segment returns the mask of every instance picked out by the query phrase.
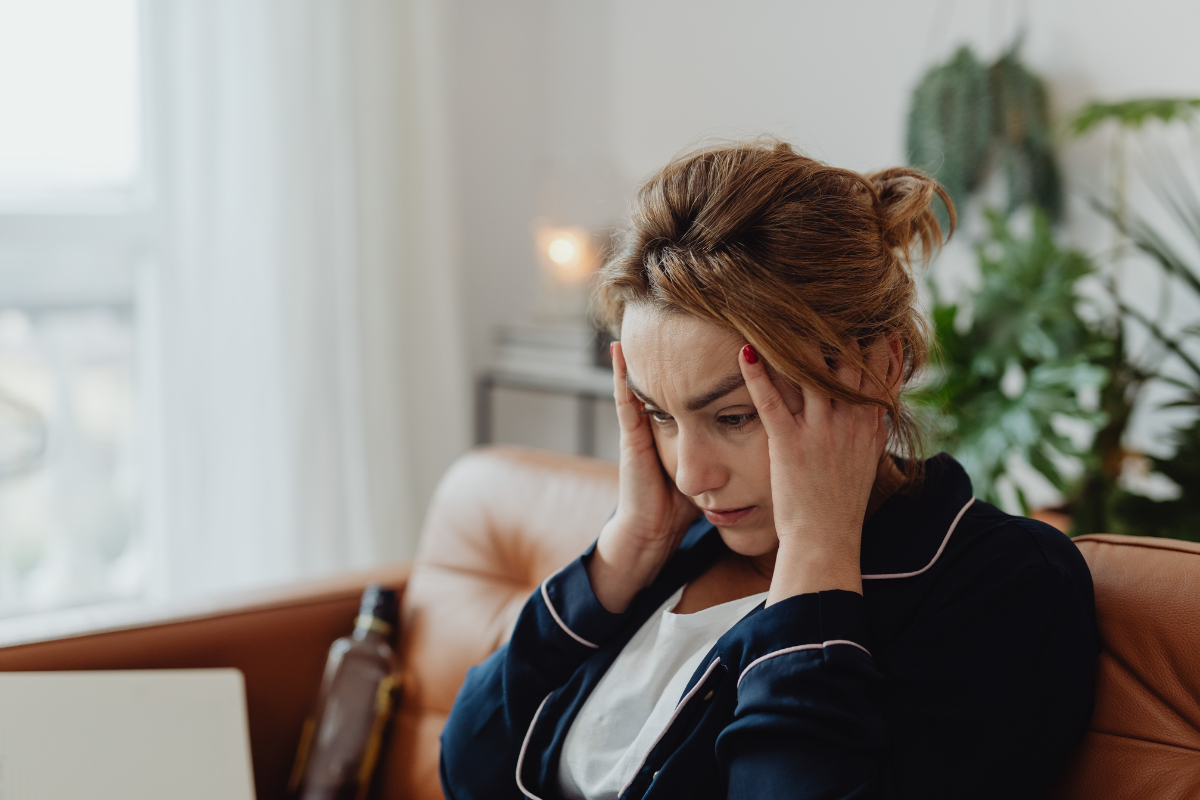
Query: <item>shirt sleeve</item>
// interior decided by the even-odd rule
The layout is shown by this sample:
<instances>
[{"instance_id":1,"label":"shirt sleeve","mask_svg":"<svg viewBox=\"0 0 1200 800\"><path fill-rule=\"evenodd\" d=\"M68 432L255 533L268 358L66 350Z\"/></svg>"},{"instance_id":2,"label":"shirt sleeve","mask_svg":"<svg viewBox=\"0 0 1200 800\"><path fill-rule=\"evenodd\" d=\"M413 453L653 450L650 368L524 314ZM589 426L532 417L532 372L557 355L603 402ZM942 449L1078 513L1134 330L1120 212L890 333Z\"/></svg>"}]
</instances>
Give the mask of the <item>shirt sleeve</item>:
<instances>
[{"instance_id":1,"label":"shirt sleeve","mask_svg":"<svg viewBox=\"0 0 1200 800\"><path fill-rule=\"evenodd\" d=\"M1050 565L1025 568L1000 580L961 583L959 594L945 593L894 642L888 642L886 670L881 670L868 646L864 598L850 592L825 592L790 598L762 611L748 628L734 720L718 738L717 755L731 798L993 798L1040 797L1084 730L1091 713L1096 636L1090 586L1078 587L1063 569Z\"/></svg>"},{"instance_id":2,"label":"shirt sleeve","mask_svg":"<svg viewBox=\"0 0 1200 800\"><path fill-rule=\"evenodd\" d=\"M793 596L763 610L745 625L741 642L742 664L737 680L737 704L733 720L717 739L717 758L727 781L729 798L782 798L871 797L878 786L878 764L888 741L881 696L883 680L866 645L865 600L855 592L832 591Z\"/></svg>"},{"instance_id":3,"label":"shirt sleeve","mask_svg":"<svg viewBox=\"0 0 1200 800\"><path fill-rule=\"evenodd\" d=\"M542 702L554 691L566 683L583 662L623 625L629 613L614 614L606 610L596 597L585 569L594 545L584 555L544 581L525 604L508 642L481 664L469 670L442 733L441 773L444 792L450 800L477 798L522 798L515 774L524 741Z\"/></svg>"}]
</instances>

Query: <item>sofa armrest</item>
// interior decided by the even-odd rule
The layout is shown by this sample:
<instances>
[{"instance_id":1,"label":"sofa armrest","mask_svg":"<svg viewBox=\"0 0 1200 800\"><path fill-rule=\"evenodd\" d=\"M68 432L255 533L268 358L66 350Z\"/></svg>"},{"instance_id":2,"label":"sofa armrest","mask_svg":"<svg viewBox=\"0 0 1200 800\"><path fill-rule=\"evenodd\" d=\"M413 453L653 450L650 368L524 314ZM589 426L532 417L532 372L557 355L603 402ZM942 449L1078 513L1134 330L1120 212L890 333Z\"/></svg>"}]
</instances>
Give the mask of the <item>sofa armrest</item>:
<instances>
[{"instance_id":1,"label":"sofa armrest","mask_svg":"<svg viewBox=\"0 0 1200 800\"><path fill-rule=\"evenodd\" d=\"M222 599L215 604L174 609L169 617L124 627L0 648L0 671L142 669L234 667L245 676L252 756L258 800L283 800L300 731L318 689L329 644L352 630L362 589L369 583L379 583L404 593L410 568L405 565Z\"/></svg>"}]
</instances>

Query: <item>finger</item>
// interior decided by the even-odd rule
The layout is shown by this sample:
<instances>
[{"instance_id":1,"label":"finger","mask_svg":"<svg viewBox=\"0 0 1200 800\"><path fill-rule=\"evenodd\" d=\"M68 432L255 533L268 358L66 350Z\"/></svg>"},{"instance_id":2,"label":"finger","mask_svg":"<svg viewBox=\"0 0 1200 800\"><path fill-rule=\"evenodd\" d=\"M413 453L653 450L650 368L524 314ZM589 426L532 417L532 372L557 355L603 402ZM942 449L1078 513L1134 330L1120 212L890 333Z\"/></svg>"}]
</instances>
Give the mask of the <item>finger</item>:
<instances>
[{"instance_id":1,"label":"finger","mask_svg":"<svg viewBox=\"0 0 1200 800\"><path fill-rule=\"evenodd\" d=\"M886 393L881 391L882 380L879 376L880 355L882 351L878 345L869 346L865 351L860 345L856 345L857 351L861 357L858 374L859 379L858 390L860 394L883 401L887 399ZM884 405L871 404L867 407L878 417L878 427L882 434L885 444L888 435L886 423L884 418L890 409ZM886 358L883 363L886 368Z\"/></svg>"},{"instance_id":2,"label":"finger","mask_svg":"<svg viewBox=\"0 0 1200 800\"><path fill-rule=\"evenodd\" d=\"M851 404L844 402L838 402L842 413L849 412L855 426L856 426L870 433L869 440L874 440L879 429L882 425L882 414L887 411L874 403L857 403Z\"/></svg>"},{"instance_id":3,"label":"finger","mask_svg":"<svg viewBox=\"0 0 1200 800\"><path fill-rule=\"evenodd\" d=\"M614 396L619 424L623 431L629 431L636 430L643 422L640 405L628 387L626 375L626 366L620 342L612 342L611 349L613 362L614 382Z\"/></svg>"},{"instance_id":4,"label":"finger","mask_svg":"<svg viewBox=\"0 0 1200 800\"><path fill-rule=\"evenodd\" d=\"M739 354L739 365L754 406L763 424L769 438L782 439L788 437L796 427L796 423L782 396L767 373L766 366L751 344L746 344Z\"/></svg>"},{"instance_id":5,"label":"finger","mask_svg":"<svg viewBox=\"0 0 1200 800\"><path fill-rule=\"evenodd\" d=\"M845 388L851 391L855 391L861 386L863 371L859 365L847 359L843 359L842 363L838 365L834 378ZM835 408L849 403L834 398L830 404Z\"/></svg>"},{"instance_id":6,"label":"finger","mask_svg":"<svg viewBox=\"0 0 1200 800\"><path fill-rule=\"evenodd\" d=\"M833 402L831 396L818 386L809 384L802 384L799 388L803 398L803 411L802 418L806 424L820 426L827 425L831 417ZM819 369L825 366L832 370L833 366L825 357L817 344L810 342L802 346L811 361Z\"/></svg>"},{"instance_id":7,"label":"finger","mask_svg":"<svg viewBox=\"0 0 1200 800\"><path fill-rule=\"evenodd\" d=\"M828 424L832 417L834 409L832 397L817 386L805 385L801 384L801 390L804 401L803 419L808 425L821 426Z\"/></svg>"}]
</instances>

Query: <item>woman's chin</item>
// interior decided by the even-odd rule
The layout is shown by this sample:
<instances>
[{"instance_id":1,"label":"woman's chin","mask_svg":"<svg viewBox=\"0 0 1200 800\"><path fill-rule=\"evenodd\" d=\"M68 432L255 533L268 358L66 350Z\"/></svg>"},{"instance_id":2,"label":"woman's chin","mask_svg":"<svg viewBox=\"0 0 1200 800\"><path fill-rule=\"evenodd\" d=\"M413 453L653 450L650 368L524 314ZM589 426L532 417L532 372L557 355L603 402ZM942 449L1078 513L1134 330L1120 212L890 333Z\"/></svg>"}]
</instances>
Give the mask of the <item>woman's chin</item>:
<instances>
[{"instance_id":1,"label":"woman's chin","mask_svg":"<svg viewBox=\"0 0 1200 800\"><path fill-rule=\"evenodd\" d=\"M774 552L778 547L778 539L773 525L760 527L725 527L717 526L717 530L726 546L733 552L746 557L757 557Z\"/></svg>"}]
</instances>

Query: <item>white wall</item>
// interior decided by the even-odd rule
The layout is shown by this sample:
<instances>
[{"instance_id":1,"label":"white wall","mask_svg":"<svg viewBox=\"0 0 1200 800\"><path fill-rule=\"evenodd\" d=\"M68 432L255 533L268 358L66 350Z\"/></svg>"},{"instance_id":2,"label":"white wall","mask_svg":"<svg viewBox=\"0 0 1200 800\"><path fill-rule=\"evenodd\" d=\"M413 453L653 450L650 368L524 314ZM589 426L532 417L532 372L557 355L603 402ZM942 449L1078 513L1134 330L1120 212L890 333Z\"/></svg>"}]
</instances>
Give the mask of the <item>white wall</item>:
<instances>
[{"instance_id":1,"label":"white wall","mask_svg":"<svg viewBox=\"0 0 1200 800\"><path fill-rule=\"evenodd\" d=\"M769 130L786 136L815 156L848 168L869 169L903 162L904 123L910 91L927 67L946 58L959 43L971 43L982 58L993 58L1008 45L1021 25L1020 9L1025 8L1028 35L1023 52L1028 63L1048 80L1056 108L1072 108L1091 97L1119 98L1131 95L1200 93L1200 51L1193 38L1200 25L1200 5L1193 2L1042 0L1036 3L852 0L837 3L754 0L733 4L711 0L665 1L618 0L609 52L611 153L626 179L635 180L687 143L710 133L722 134L730 129Z\"/></svg>"},{"instance_id":2,"label":"white wall","mask_svg":"<svg viewBox=\"0 0 1200 800\"><path fill-rule=\"evenodd\" d=\"M619 220L625 200L639 180L678 151L705 138L774 132L835 165L865 170L902 163L908 94L924 71L966 41L985 59L999 54L1023 24L1027 31L1024 57L1049 83L1055 110L1071 110L1092 98L1115 99L1143 95L1200 95L1200 50L1194 42L1200 27L1200 3L1177 0L1045 0L1017 2L746 0L737 3L712 0L512 0L453 0L450 29L452 103L470 322L469 341L478 367L486 356L491 328L499 321L532 313L535 276L529 222L540 215L594 227ZM573 434L569 405L511 397L500 421L499 436L513 440L539 435L539 441L569 449ZM1071 237L1087 251L1103 248L1098 227L1082 213L1082 187L1094 185L1105 154L1098 143L1068 145L1064 150L1073 214ZM970 261L962 245L944 260ZM548 414L561 435L544 430ZM1147 439L1154 431L1139 422Z\"/></svg>"}]
</instances>

